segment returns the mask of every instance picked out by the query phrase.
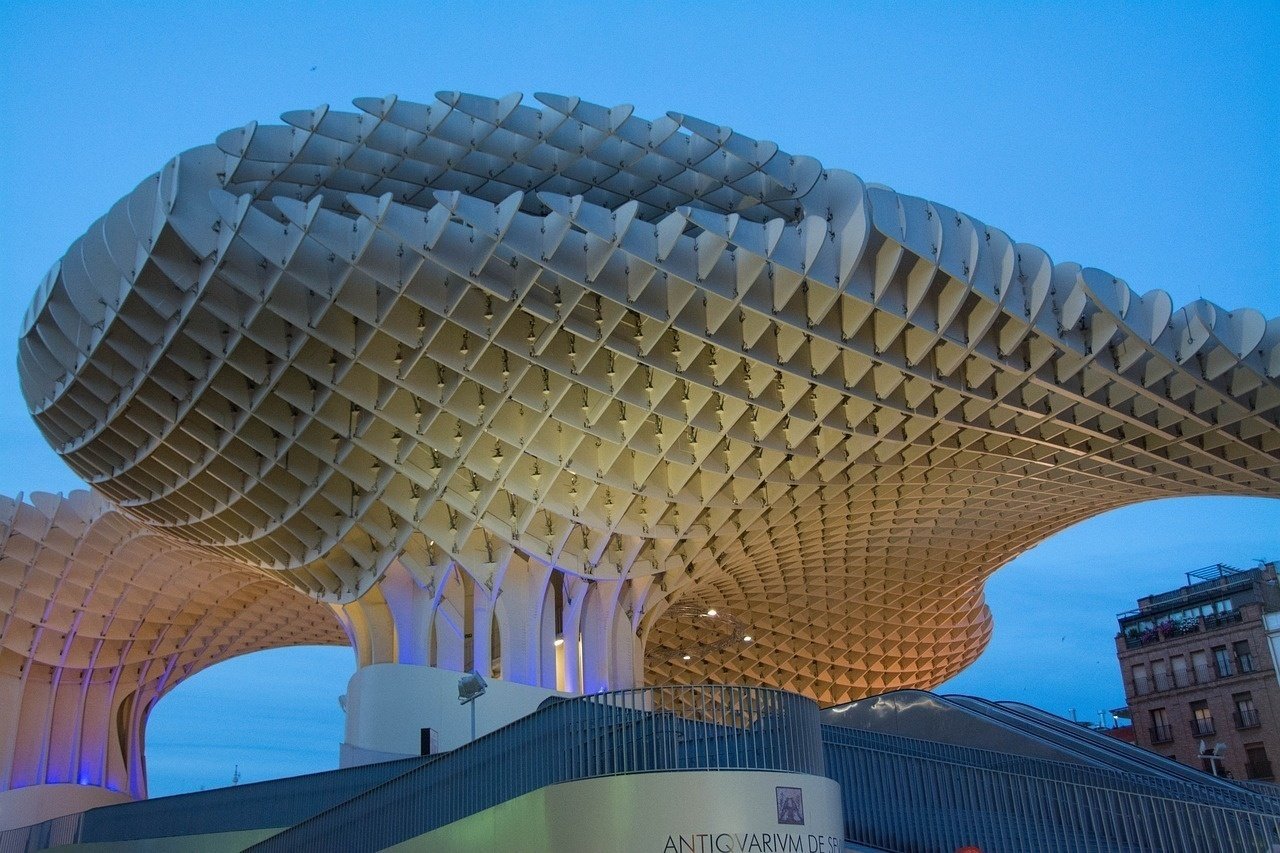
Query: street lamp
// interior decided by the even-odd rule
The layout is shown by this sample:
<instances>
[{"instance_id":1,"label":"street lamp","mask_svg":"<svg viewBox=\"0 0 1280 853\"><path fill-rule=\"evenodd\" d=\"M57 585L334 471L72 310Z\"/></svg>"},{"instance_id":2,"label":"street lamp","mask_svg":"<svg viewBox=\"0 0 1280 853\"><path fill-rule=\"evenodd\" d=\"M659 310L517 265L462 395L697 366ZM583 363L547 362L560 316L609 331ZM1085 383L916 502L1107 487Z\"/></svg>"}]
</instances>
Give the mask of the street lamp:
<instances>
[{"instance_id":1,"label":"street lamp","mask_svg":"<svg viewBox=\"0 0 1280 853\"><path fill-rule=\"evenodd\" d=\"M476 719L475 700L486 693L487 683L479 673L474 670L463 675L458 682L458 693L460 704L471 704L471 729L470 740L474 742L476 735Z\"/></svg>"},{"instance_id":2,"label":"street lamp","mask_svg":"<svg viewBox=\"0 0 1280 853\"><path fill-rule=\"evenodd\" d=\"M1209 749L1202 738L1199 743L1199 753L1201 758L1209 763L1211 771L1214 776L1222 776L1221 765L1224 759L1222 757L1227 749L1227 744L1220 742L1216 743L1212 749Z\"/></svg>"}]
</instances>

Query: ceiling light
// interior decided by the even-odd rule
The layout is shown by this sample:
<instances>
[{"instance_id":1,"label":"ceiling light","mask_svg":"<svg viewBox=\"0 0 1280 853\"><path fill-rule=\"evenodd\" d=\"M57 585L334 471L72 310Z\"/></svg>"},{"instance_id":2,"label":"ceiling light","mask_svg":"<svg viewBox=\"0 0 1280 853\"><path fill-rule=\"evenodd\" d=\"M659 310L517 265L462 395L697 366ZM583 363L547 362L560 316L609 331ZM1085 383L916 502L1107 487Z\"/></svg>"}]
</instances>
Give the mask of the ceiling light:
<instances>
[{"instance_id":1,"label":"ceiling light","mask_svg":"<svg viewBox=\"0 0 1280 853\"><path fill-rule=\"evenodd\" d=\"M561 637L556 637L553 644L557 647L563 646L565 640Z\"/></svg>"},{"instance_id":2,"label":"ceiling light","mask_svg":"<svg viewBox=\"0 0 1280 853\"><path fill-rule=\"evenodd\" d=\"M709 617L713 617L717 616L717 610L713 608L707 610L705 615Z\"/></svg>"},{"instance_id":3,"label":"ceiling light","mask_svg":"<svg viewBox=\"0 0 1280 853\"><path fill-rule=\"evenodd\" d=\"M750 635L747 635L743 636L743 641L747 643L749 643L753 641L753 637Z\"/></svg>"},{"instance_id":4,"label":"ceiling light","mask_svg":"<svg viewBox=\"0 0 1280 853\"><path fill-rule=\"evenodd\" d=\"M691 660L692 655L688 654L684 654L683 656L682 654L682 659L686 661Z\"/></svg>"}]
</instances>

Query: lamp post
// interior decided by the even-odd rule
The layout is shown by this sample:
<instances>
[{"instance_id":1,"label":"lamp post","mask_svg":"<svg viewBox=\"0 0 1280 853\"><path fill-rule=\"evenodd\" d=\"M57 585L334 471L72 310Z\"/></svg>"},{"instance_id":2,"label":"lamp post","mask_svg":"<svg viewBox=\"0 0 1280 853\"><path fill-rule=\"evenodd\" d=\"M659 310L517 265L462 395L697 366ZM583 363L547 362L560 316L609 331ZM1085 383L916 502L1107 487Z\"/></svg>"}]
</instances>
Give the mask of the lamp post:
<instances>
[{"instance_id":1,"label":"lamp post","mask_svg":"<svg viewBox=\"0 0 1280 853\"><path fill-rule=\"evenodd\" d=\"M470 725L470 741L474 741L476 736L476 719L475 700L486 693L487 683L479 673L474 670L463 675L458 682L458 693L460 704L471 704Z\"/></svg>"}]
</instances>

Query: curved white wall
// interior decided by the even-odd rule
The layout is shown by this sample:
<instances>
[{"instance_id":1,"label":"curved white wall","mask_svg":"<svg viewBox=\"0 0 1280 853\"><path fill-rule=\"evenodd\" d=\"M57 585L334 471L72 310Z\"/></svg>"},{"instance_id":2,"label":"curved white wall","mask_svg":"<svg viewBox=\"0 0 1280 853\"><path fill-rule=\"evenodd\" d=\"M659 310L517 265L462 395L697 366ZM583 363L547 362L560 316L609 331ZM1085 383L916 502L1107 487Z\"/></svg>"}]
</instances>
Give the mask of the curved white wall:
<instances>
[{"instance_id":1,"label":"curved white wall","mask_svg":"<svg viewBox=\"0 0 1280 853\"><path fill-rule=\"evenodd\" d=\"M842 812L839 785L830 779L802 774L760 771L689 771L624 775L571 782L546 787L390 848L398 853L491 850L570 853L598 853L602 851L649 853L748 853L753 850L780 853L835 853L844 849ZM791 824L779 821L778 788L799 789L803 822Z\"/></svg>"},{"instance_id":2,"label":"curved white wall","mask_svg":"<svg viewBox=\"0 0 1280 853\"><path fill-rule=\"evenodd\" d=\"M46 784L0 791L0 831L32 825L53 818L85 811L89 809L133 801L128 794L109 790L96 785L60 784Z\"/></svg>"},{"instance_id":3,"label":"curved white wall","mask_svg":"<svg viewBox=\"0 0 1280 853\"><path fill-rule=\"evenodd\" d=\"M432 728L436 734L436 749L442 751L460 747L470 740L471 708L458 704L457 683L463 673L431 667L396 664L373 664L359 669L351 678L345 700L346 728L341 766L369 763L369 753L375 753L371 760L385 760L420 754L421 728ZM552 690L490 678L486 694L476 701L476 736L486 734L532 712L548 697L571 695Z\"/></svg>"}]
</instances>

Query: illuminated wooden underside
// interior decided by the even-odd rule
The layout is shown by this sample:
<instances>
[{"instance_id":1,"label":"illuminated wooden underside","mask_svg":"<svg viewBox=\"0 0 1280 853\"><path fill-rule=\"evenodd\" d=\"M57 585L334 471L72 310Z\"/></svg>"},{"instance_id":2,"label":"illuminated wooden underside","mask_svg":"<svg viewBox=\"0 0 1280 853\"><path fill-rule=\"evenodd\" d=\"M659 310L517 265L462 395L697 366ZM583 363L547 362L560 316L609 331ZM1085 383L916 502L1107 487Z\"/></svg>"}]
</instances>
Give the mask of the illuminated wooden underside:
<instances>
[{"instance_id":1,"label":"illuminated wooden underside","mask_svg":"<svg viewBox=\"0 0 1280 853\"><path fill-rule=\"evenodd\" d=\"M0 499L0 789L64 783L101 786L140 797L147 793L142 734L154 704L182 680L219 661L260 649L303 644L346 644L347 638L329 608L275 581L263 571L221 560L153 531L83 490L64 498L36 492L27 500Z\"/></svg>"},{"instance_id":2,"label":"illuminated wooden underside","mask_svg":"<svg viewBox=\"0 0 1280 853\"><path fill-rule=\"evenodd\" d=\"M362 660L485 665L500 656L504 678L587 690L647 681L741 680L795 689L830 704L897 687L931 687L974 661L991 634L982 582L1009 559L1067 525L1117 506L1175 494L1280 495L1280 321L1199 301L1177 310L1162 290L1139 295L1109 273L1061 262L953 209L891 191L716 125L673 113L653 121L574 99L539 95L542 107L445 92L430 104L361 98L356 114L321 109L285 114L286 126L249 126L177 157L103 217L48 276L27 318L19 352L23 388L39 427L77 473L133 516L224 560L260 568L344 610ZM720 624L663 615L674 604L728 613L753 639L725 645ZM585 649L567 677L556 669L555 636ZM439 639L447 623L466 648Z\"/></svg>"}]
</instances>

